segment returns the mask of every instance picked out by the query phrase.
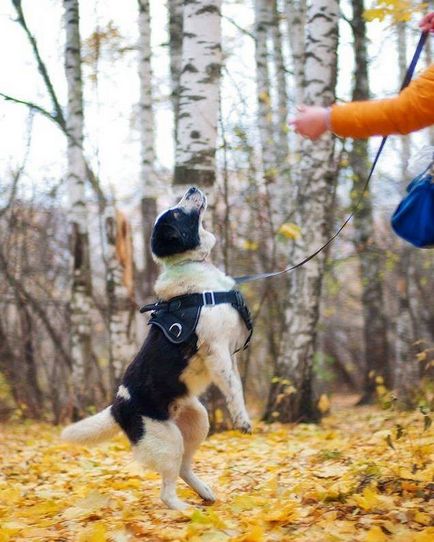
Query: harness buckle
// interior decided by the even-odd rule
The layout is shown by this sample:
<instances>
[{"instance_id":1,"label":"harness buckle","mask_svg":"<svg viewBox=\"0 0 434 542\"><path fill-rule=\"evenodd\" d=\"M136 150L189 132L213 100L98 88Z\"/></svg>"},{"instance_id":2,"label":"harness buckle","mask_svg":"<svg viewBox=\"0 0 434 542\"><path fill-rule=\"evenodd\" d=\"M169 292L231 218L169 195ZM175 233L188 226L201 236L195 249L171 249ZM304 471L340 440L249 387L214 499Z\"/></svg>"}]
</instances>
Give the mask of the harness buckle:
<instances>
[{"instance_id":1,"label":"harness buckle","mask_svg":"<svg viewBox=\"0 0 434 542\"><path fill-rule=\"evenodd\" d=\"M214 292L212 291L206 291L202 293L203 306L213 306L217 303L215 303L215 299ZM208 301L208 297L209 295L210 301Z\"/></svg>"},{"instance_id":2,"label":"harness buckle","mask_svg":"<svg viewBox=\"0 0 434 542\"><path fill-rule=\"evenodd\" d=\"M151 304L143 305L144 306L140 307L139 312L143 314L143 313L153 311L158 309L160 305L160 302L156 302Z\"/></svg>"},{"instance_id":3,"label":"harness buckle","mask_svg":"<svg viewBox=\"0 0 434 542\"><path fill-rule=\"evenodd\" d=\"M170 332L177 338L179 338L182 332L182 325L178 323L175 323L170 326L169 331Z\"/></svg>"}]
</instances>

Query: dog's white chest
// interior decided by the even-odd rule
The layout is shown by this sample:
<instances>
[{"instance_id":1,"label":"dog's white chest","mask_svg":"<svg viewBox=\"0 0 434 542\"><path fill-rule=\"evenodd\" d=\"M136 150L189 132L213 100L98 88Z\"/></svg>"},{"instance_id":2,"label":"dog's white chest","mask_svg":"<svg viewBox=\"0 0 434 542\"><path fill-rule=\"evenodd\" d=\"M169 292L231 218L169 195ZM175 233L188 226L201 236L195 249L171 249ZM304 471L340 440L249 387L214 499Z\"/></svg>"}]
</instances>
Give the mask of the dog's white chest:
<instances>
[{"instance_id":1,"label":"dog's white chest","mask_svg":"<svg viewBox=\"0 0 434 542\"><path fill-rule=\"evenodd\" d=\"M210 350L224 348L233 353L243 347L248 335L248 331L245 324L237 310L229 304L223 304L215 306L203 308L201 314L196 330L198 337L198 345L201 347L206 345Z\"/></svg>"},{"instance_id":2,"label":"dog's white chest","mask_svg":"<svg viewBox=\"0 0 434 542\"><path fill-rule=\"evenodd\" d=\"M234 352L243 346L248 335L247 329L237 310L228 304L224 304L216 306L202 308L201 315L196 329L196 333L198 337L198 351L196 355L191 358L187 367L183 372L180 379L185 383L191 395L199 395L204 392L211 382L211 377L207 368L207 363L213 363L213 357L219 358L214 354L222 349L228 352Z\"/></svg>"},{"instance_id":3,"label":"dog's white chest","mask_svg":"<svg viewBox=\"0 0 434 542\"><path fill-rule=\"evenodd\" d=\"M201 395L209 385L211 380L211 377L205 363L203 354L200 351L190 359L188 366L183 372L180 379L184 382L188 389L190 395L197 396Z\"/></svg>"}]
</instances>

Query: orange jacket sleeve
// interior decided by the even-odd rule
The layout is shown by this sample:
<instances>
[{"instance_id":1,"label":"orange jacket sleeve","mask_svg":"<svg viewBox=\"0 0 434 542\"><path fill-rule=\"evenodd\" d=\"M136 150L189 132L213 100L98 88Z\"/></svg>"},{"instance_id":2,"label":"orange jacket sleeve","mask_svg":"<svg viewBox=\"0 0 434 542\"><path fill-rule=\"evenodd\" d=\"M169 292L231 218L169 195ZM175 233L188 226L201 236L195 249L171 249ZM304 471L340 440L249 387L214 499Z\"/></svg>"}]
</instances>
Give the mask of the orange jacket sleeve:
<instances>
[{"instance_id":1,"label":"orange jacket sleeve","mask_svg":"<svg viewBox=\"0 0 434 542\"><path fill-rule=\"evenodd\" d=\"M406 134L434 124L434 63L396 97L388 99L353 102L347 104L331 106L331 129L337 135L344 137L364 138L374 135Z\"/></svg>"}]
</instances>

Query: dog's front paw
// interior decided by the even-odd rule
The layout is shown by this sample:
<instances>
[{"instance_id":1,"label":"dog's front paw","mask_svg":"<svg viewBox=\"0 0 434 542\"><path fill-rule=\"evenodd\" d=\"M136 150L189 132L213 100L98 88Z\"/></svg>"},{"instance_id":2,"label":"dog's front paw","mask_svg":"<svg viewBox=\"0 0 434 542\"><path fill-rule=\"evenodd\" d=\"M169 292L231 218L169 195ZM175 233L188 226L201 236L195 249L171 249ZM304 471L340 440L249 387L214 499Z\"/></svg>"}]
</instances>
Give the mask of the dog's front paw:
<instances>
[{"instance_id":1,"label":"dog's front paw","mask_svg":"<svg viewBox=\"0 0 434 542\"><path fill-rule=\"evenodd\" d=\"M245 420L235 424L235 428L241 432L245 434L251 434L252 432L252 426L249 420Z\"/></svg>"}]
</instances>

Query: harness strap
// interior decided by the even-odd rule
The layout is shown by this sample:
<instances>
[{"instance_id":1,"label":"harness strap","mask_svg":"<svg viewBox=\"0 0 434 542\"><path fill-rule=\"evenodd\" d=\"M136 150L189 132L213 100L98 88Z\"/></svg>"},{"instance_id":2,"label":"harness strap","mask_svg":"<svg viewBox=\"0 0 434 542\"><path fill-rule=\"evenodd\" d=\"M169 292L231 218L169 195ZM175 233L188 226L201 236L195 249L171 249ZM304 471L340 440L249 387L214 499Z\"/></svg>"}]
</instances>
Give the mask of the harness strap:
<instances>
[{"instance_id":1,"label":"harness strap","mask_svg":"<svg viewBox=\"0 0 434 542\"><path fill-rule=\"evenodd\" d=\"M339 228L327 242L314 252L296 264L285 268L279 271L262 273L251 275L246 275L237 277L233 280L238 284L269 278L290 272L304 265L328 247L338 236L352 218L357 211L364 198L366 191L386 142L388 138L386 135L382 140L376 154L368 175L367 179L355 204L350 214ZM425 31L421 35L414 54L406 73L404 80L401 86L400 91L407 87L411 80L420 56L428 36L429 32Z\"/></svg>"},{"instance_id":2,"label":"harness strap","mask_svg":"<svg viewBox=\"0 0 434 542\"><path fill-rule=\"evenodd\" d=\"M235 290L221 292L207 291L200 293L193 293L175 297L168 300L145 305L139 309L141 313L152 311L151 319L149 320L148 324L156 326L160 328L168 340L175 344L179 344L188 341L195 331L200 315L202 307L213 306L221 304L229 304L238 311L249 333L244 343L243 349L247 348L253 332L253 325L250 313L242 295L239 291Z\"/></svg>"},{"instance_id":3,"label":"harness strap","mask_svg":"<svg viewBox=\"0 0 434 542\"><path fill-rule=\"evenodd\" d=\"M159 301L155 303L145 305L140 308L140 313L163 310L171 312L194 307L212 306L227 303L242 306L245 304L242 295L236 290L219 292L207 291L200 293L185 294L185 295L174 297L167 301Z\"/></svg>"}]
</instances>

